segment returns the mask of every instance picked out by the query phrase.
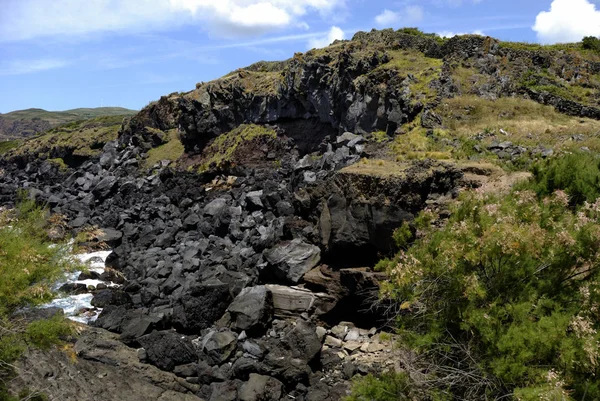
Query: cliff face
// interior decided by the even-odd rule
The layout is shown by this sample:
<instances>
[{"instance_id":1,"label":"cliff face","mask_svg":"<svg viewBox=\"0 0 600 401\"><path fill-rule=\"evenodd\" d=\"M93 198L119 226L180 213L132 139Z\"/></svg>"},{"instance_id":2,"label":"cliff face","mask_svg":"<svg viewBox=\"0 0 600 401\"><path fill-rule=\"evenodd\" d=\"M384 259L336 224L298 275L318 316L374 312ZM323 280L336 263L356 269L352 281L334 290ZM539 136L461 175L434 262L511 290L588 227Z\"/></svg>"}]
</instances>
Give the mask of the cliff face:
<instances>
[{"instance_id":1,"label":"cliff face","mask_svg":"<svg viewBox=\"0 0 600 401\"><path fill-rule=\"evenodd\" d=\"M363 134L381 130L392 136L399 127L413 121L422 111L436 108L442 99L465 95L472 95L492 99L507 96L520 97L556 107L559 112L574 116L600 119L600 61L574 53L543 50L528 50L480 36L455 37L443 43L430 38L409 35L392 31L376 31L369 33L358 33L351 41L339 42L325 49L311 51L281 63L260 63L234 72L216 81L198 84L195 91L162 98L141 113L154 129L178 128L187 151L198 152L211 140L243 123L272 124L300 120L314 120L336 133L347 131Z\"/></svg>"},{"instance_id":2,"label":"cliff face","mask_svg":"<svg viewBox=\"0 0 600 401\"><path fill-rule=\"evenodd\" d=\"M378 371L393 366L392 343L377 336L387 321L386 306L376 303L380 273L373 270L376 261L394 250L393 231L426 207L447 216L447 205L462 189L478 186L501 169L491 164L546 157L566 146L595 145L592 128L597 127L600 64L577 53L520 49L485 37L467 36L444 41L386 30L358 34L351 40L303 54L281 63L258 63L185 93L165 96L125 122L115 140L82 139L81 147L66 146L61 135L11 151L0 162L0 204L12 204L18 189L26 188L30 195L65 217L72 232L105 230L98 239L113 250L106 263L126 279L120 288L94 291L96 304L104 308L95 326L117 333L121 342L140 349L137 361L119 345L114 335L108 335L111 352L108 362L90 352L89 341L108 336L100 330L83 336L74 347L87 369L105 370L97 365L124 358L135 369L133 389L150 382L147 399L273 400L294 399L338 400L345 394L352 375ZM24 366L49 359L34 353ZM40 380L23 376L21 383L36 386ZM163 375L146 366L150 364L171 373ZM544 117L544 124L530 124L537 115ZM58 386L56 398L69 389ZM162 385L151 377L165 378Z\"/></svg>"}]
</instances>

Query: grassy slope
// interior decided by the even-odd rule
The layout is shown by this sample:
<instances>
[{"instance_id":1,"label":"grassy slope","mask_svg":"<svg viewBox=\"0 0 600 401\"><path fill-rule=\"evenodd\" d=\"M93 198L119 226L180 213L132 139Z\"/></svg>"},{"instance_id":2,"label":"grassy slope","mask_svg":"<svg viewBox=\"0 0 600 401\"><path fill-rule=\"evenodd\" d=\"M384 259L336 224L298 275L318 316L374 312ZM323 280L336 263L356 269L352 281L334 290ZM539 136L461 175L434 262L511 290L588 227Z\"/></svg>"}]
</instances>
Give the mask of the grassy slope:
<instances>
[{"instance_id":1,"label":"grassy slope","mask_svg":"<svg viewBox=\"0 0 600 401\"><path fill-rule=\"evenodd\" d=\"M27 154L36 154L40 157L49 158L53 158L56 149L63 148L69 149L74 156L89 157L99 154L102 148L106 142L116 139L123 120L127 116L119 115L115 116L98 117L88 120L71 122L58 127L38 136L24 141L15 147L13 142L13 149L7 152L7 156L17 156ZM0 154L2 151L2 147L0 147Z\"/></svg>"},{"instance_id":2,"label":"grassy slope","mask_svg":"<svg viewBox=\"0 0 600 401\"><path fill-rule=\"evenodd\" d=\"M41 109L33 109L19 110L4 114L0 114L0 140L10 140L19 139L37 133L71 122L84 120L107 116L129 116L134 115L138 111L117 107L105 107L101 108L81 108L63 111L48 111Z\"/></svg>"},{"instance_id":3,"label":"grassy slope","mask_svg":"<svg viewBox=\"0 0 600 401\"><path fill-rule=\"evenodd\" d=\"M131 115L137 113L137 111L118 107L103 107L99 108L80 108L63 111L49 111L34 108L15 111L3 114L0 114L0 117L10 120L24 120L37 118L49 121L53 124L62 124L73 121L87 119L104 116Z\"/></svg>"}]
</instances>

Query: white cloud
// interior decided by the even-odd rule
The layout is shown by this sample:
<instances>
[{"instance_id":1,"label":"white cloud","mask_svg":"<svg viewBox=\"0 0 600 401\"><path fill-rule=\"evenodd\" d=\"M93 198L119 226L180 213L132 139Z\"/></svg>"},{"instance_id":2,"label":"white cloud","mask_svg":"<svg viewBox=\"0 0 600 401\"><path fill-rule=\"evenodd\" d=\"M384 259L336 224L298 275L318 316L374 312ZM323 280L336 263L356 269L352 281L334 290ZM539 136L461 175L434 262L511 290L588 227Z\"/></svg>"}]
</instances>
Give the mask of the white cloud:
<instances>
[{"instance_id":1,"label":"white cloud","mask_svg":"<svg viewBox=\"0 0 600 401\"><path fill-rule=\"evenodd\" d=\"M336 40L343 40L345 36L344 31L338 27L333 26L325 36L313 38L309 40L308 45L309 49L326 47Z\"/></svg>"},{"instance_id":2,"label":"white cloud","mask_svg":"<svg viewBox=\"0 0 600 401\"><path fill-rule=\"evenodd\" d=\"M422 7L418 6L407 6L404 10L404 18L407 23L414 23L422 21L424 16L424 12Z\"/></svg>"},{"instance_id":3,"label":"white cloud","mask_svg":"<svg viewBox=\"0 0 600 401\"><path fill-rule=\"evenodd\" d=\"M462 32L442 31L437 33L440 37L445 38L451 38L455 36L458 36L470 34L476 35L485 36L485 32L484 34L481 30L475 30L470 33Z\"/></svg>"},{"instance_id":4,"label":"white cloud","mask_svg":"<svg viewBox=\"0 0 600 401\"><path fill-rule=\"evenodd\" d=\"M387 9L384 9L380 14L375 17L375 23L380 27L387 27L398 26L399 24L408 25L422 21L424 16L424 9L420 6L412 5L404 7L402 11L398 12Z\"/></svg>"},{"instance_id":5,"label":"white cloud","mask_svg":"<svg viewBox=\"0 0 600 401\"><path fill-rule=\"evenodd\" d=\"M198 23L214 34L224 36L254 35L304 24L302 18L316 14L329 17L334 11L344 7L346 0L99 0L2 0L2 13L0 13L0 41L11 41L29 39L44 36L77 36L101 32L145 32L157 29L171 28L187 24Z\"/></svg>"},{"instance_id":6,"label":"white cloud","mask_svg":"<svg viewBox=\"0 0 600 401\"><path fill-rule=\"evenodd\" d=\"M12 60L9 62L0 64L0 75L18 75L32 73L65 67L70 63L66 60L49 58L47 59L23 60Z\"/></svg>"},{"instance_id":7,"label":"white cloud","mask_svg":"<svg viewBox=\"0 0 600 401\"><path fill-rule=\"evenodd\" d=\"M375 21L377 25L382 26L390 26L396 24L400 19L400 14L396 12L386 9L383 12L375 17Z\"/></svg>"},{"instance_id":8,"label":"white cloud","mask_svg":"<svg viewBox=\"0 0 600 401\"><path fill-rule=\"evenodd\" d=\"M438 5L439 6L448 6L457 7L461 6L465 3L479 4L484 0L434 0L434 4Z\"/></svg>"},{"instance_id":9,"label":"white cloud","mask_svg":"<svg viewBox=\"0 0 600 401\"><path fill-rule=\"evenodd\" d=\"M587 0L554 0L551 5L549 11L540 12L537 16L535 24L532 28L537 34L539 41L543 43L559 43L580 41L584 36L600 36L600 11L594 4Z\"/></svg>"}]
</instances>

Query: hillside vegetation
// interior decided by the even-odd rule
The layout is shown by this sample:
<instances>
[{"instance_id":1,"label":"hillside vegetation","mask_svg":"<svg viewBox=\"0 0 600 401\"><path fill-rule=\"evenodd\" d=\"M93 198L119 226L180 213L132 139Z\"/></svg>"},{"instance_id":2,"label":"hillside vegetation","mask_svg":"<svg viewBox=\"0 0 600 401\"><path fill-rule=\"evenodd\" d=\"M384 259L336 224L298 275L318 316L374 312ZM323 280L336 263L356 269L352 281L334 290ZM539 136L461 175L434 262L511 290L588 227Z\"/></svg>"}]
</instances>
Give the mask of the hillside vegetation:
<instances>
[{"instance_id":1,"label":"hillside vegetation","mask_svg":"<svg viewBox=\"0 0 600 401\"><path fill-rule=\"evenodd\" d=\"M30 109L14 111L0 115L0 140L17 139L30 136L70 122L91 119L106 116L121 116L134 115L138 111L117 107L102 107L98 108L80 108L63 111L48 111L41 109Z\"/></svg>"},{"instance_id":2,"label":"hillside vegetation","mask_svg":"<svg viewBox=\"0 0 600 401\"><path fill-rule=\"evenodd\" d=\"M60 315L44 319L33 320L22 317L24 309L50 301L53 295L51 288L55 281L67 270L76 266L67 257L68 246L59 244L51 245L48 235L49 230L61 222L56 218L50 219L47 211L35 205L34 201L22 201L15 210L0 210L0 288L0 401L13 401L25 399L44 400L39 395L27 393L26 388L16 399L7 393L7 382L14 373L13 364L29 347L49 348L60 343L62 338L71 334L73 330L71 324Z\"/></svg>"},{"instance_id":3,"label":"hillside vegetation","mask_svg":"<svg viewBox=\"0 0 600 401\"><path fill-rule=\"evenodd\" d=\"M98 155L107 142L117 139L118 133L125 116L119 115L115 116L98 117L88 120L71 122L50 130L36 137L20 141L5 141L4 152L0 142L0 154L5 153L6 157L27 161L39 159L59 159L68 165L74 166L88 158Z\"/></svg>"}]
</instances>

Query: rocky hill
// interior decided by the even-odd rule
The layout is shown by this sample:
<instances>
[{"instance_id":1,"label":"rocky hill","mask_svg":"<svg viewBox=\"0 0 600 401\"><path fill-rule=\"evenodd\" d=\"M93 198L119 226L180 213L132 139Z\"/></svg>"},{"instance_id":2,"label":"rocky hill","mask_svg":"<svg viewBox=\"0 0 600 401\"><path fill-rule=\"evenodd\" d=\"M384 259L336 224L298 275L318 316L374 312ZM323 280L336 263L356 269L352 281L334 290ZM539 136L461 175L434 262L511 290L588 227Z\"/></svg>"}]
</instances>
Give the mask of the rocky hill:
<instances>
[{"instance_id":1,"label":"rocky hill","mask_svg":"<svg viewBox=\"0 0 600 401\"><path fill-rule=\"evenodd\" d=\"M176 400L338 400L347 394L351 377L392 368L397 354L392 336L386 334L389 306L376 302L381 274L373 269L378 260L396 250L391 234L425 207L447 217L448 203L464 189L507 185L533 161L571 150L600 152L600 56L574 48L530 47L479 36L456 37L449 40L386 30L355 34L353 39L295 56L286 62L257 64L233 72L215 81L200 84L188 93L167 95L124 122L115 140L72 132L69 141L60 135L47 135L6 153L0 163L0 204L11 205L21 187L67 220L69 232L102 230L96 240L113 250L106 263L123 277L121 288L95 290L94 305L103 309L93 329L86 330L73 347L80 362L77 382L65 379L74 373L67 363L53 365L62 355L31 354L22 364L50 369L55 380L41 380L41 373L20 377L16 384L43 388L58 400L97 400L86 380L97 380L105 399L139 399Z\"/></svg>"},{"instance_id":2,"label":"rocky hill","mask_svg":"<svg viewBox=\"0 0 600 401\"><path fill-rule=\"evenodd\" d=\"M105 116L118 116L122 115L129 116L137 113L137 111L118 107L101 107L99 108L81 108L63 111L48 111L41 109L30 109L14 111L0 115L0 141L19 139L29 137L66 123Z\"/></svg>"}]
</instances>

